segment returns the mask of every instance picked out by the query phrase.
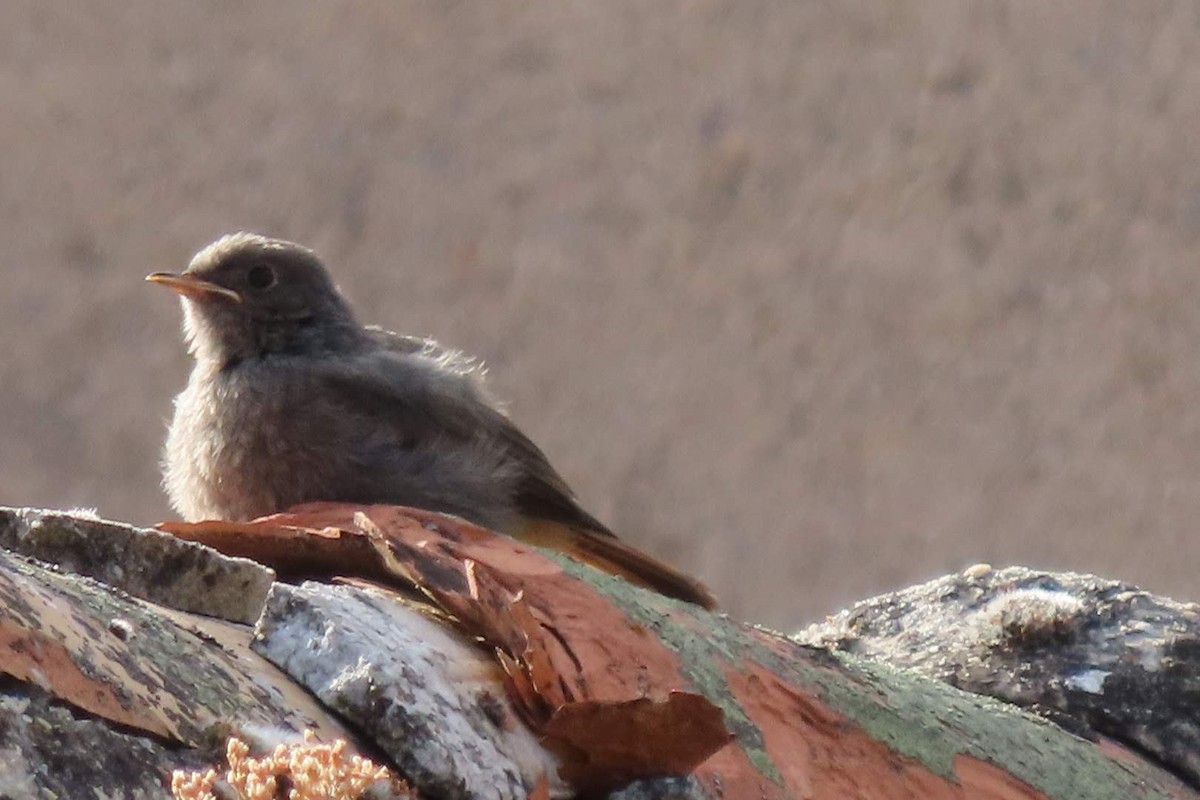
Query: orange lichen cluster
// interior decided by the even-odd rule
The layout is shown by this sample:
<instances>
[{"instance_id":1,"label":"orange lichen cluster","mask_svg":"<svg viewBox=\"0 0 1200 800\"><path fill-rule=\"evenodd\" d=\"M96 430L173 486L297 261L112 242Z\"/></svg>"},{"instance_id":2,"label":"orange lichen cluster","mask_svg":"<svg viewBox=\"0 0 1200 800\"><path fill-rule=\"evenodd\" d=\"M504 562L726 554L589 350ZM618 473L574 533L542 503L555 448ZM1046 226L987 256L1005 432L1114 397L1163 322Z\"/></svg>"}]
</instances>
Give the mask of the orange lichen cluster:
<instances>
[{"instance_id":1,"label":"orange lichen cluster","mask_svg":"<svg viewBox=\"0 0 1200 800\"><path fill-rule=\"evenodd\" d=\"M303 743L280 744L268 755L262 758L249 758L250 746L237 737L230 737L227 746L228 769L224 779L238 800L300 800L357 800L374 782L388 779L390 775L387 769L357 755L347 755L347 741L338 740L332 744L319 743L312 731L305 731ZM199 772L175 771L172 776L172 794L175 800L218 800L214 790L219 777L215 769ZM286 795L280 794L287 787Z\"/></svg>"}]
</instances>

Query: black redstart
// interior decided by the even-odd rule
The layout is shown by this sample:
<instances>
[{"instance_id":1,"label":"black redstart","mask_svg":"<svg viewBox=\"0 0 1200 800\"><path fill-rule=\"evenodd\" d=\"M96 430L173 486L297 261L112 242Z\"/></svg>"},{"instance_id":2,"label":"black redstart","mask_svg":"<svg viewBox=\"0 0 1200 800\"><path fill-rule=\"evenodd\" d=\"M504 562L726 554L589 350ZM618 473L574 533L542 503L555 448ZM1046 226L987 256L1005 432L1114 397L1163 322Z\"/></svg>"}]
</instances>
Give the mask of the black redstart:
<instances>
[{"instance_id":1,"label":"black redstart","mask_svg":"<svg viewBox=\"0 0 1200 800\"><path fill-rule=\"evenodd\" d=\"M294 243L240 232L222 238L200 251L182 274L154 273L146 278L182 295L185 339L196 362L185 390L178 395L166 445L164 483L174 507L187 519L251 519L311 501L400 504L455 514L481 525L568 554L666 594L708 607L716 605L707 590L694 580L618 541L611 532L578 504L572 492L541 451L497 407L485 388L477 362L435 342L360 325L317 255Z\"/></svg>"}]
</instances>

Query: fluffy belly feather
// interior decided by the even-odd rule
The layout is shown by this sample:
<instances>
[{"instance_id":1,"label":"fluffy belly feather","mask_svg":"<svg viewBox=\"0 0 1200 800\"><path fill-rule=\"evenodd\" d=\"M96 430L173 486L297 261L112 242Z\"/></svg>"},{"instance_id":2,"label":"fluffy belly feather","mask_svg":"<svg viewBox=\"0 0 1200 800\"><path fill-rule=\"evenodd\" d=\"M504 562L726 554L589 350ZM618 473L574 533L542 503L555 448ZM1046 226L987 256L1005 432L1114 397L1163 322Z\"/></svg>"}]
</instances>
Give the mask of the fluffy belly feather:
<instances>
[{"instance_id":1,"label":"fluffy belly feather","mask_svg":"<svg viewBox=\"0 0 1200 800\"><path fill-rule=\"evenodd\" d=\"M174 508L187 520L220 519L243 520L270 514L305 500L306 493L315 476L311 466L302 471L295 460L321 446L319 442L306 441L313 433L292 430L287 392L275 392L268 398L246 387L235 377L212 384L206 392L191 384L176 398L175 419L166 443L164 483ZM308 477L302 482L294 478L300 474Z\"/></svg>"}]
</instances>

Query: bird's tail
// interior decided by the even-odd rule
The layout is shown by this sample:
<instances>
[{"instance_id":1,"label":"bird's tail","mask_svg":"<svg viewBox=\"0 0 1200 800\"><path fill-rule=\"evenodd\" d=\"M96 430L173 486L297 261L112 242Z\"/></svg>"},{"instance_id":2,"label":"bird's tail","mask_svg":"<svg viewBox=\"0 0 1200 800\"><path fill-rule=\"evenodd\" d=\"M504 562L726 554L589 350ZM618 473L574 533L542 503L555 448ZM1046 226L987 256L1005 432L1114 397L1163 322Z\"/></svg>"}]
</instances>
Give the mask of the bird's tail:
<instances>
[{"instance_id":1,"label":"bird's tail","mask_svg":"<svg viewBox=\"0 0 1200 800\"><path fill-rule=\"evenodd\" d=\"M667 596L686 601L710 610L717 608L717 600L701 582L623 542L610 534L599 534L551 520L530 520L516 531L515 537L528 543L560 552L586 564Z\"/></svg>"}]
</instances>

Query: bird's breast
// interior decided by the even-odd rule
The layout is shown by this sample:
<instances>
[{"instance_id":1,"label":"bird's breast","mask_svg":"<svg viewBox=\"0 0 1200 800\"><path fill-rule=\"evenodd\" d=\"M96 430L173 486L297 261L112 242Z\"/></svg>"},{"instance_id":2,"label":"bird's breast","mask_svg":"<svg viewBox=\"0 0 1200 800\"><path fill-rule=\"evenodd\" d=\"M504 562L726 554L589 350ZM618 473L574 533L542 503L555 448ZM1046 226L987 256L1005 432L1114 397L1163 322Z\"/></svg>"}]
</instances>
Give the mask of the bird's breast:
<instances>
[{"instance_id":1,"label":"bird's breast","mask_svg":"<svg viewBox=\"0 0 1200 800\"><path fill-rule=\"evenodd\" d=\"M308 402L310 395L304 375L284 370L239 368L223 373L195 372L185 390L176 398L175 412L166 444L165 485L175 508L187 519L248 519L275 512L306 500L313 484L322 482L325 470L320 456L330 453L329 437L334 434L323 411Z\"/></svg>"}]
</instances>

